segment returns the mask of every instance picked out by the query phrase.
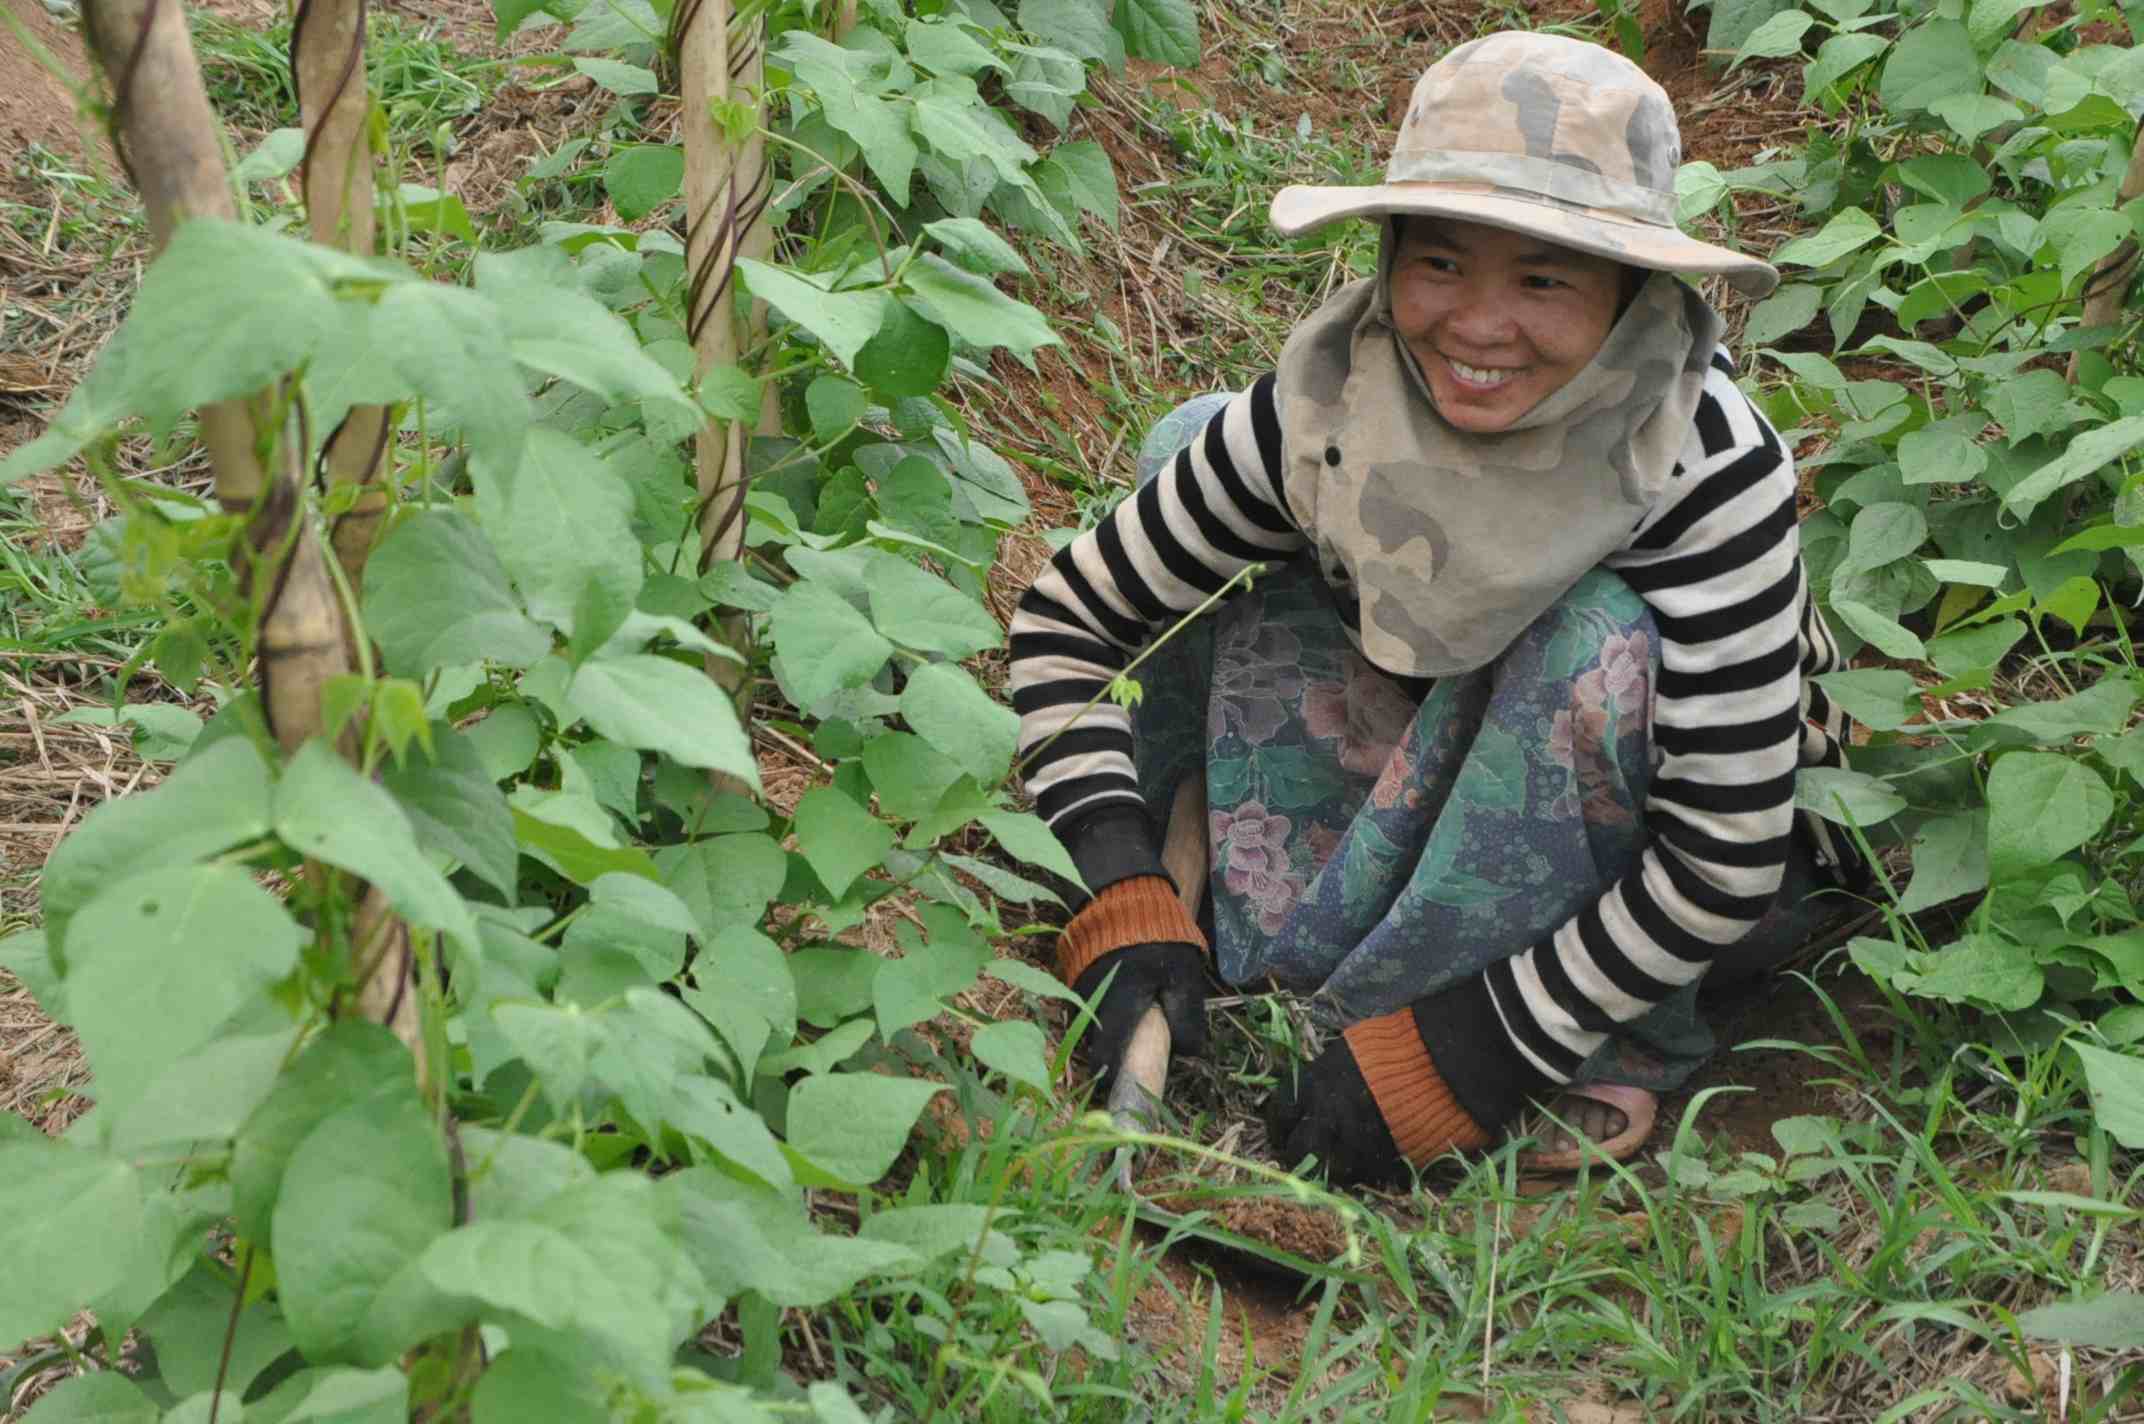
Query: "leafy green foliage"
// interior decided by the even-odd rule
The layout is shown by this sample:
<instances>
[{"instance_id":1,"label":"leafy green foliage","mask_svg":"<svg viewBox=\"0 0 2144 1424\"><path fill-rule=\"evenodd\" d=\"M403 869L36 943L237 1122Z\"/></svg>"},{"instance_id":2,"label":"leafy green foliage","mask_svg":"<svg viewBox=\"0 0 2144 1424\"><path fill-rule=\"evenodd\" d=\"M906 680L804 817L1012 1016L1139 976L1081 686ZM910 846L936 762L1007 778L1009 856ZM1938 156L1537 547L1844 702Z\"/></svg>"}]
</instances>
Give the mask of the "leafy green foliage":
<instances>
[{"instance_id":1,"label":"leafy green foliage","mask_svg":"<svg viewBox=\"0 0 2144 1424\"><path fill-rule=\"evenodd\" d=\"M302 416L275 428L325 433L359 402L393 409L391 509L354 599L362 666L326 693L340 740L277 748L241 689L255 628L224 562L237 521L107 481L124 519L102 532L122 599L181 620L151 646L161 672L232 702L207 724L177 708L126 709L177 765L163 783L87 815L46 870L44 931L8 941L8 960L83 1040L98 1108L66 1143L0 1138L0 1245L31 1280L0 1295L0 1336L30 1337L90 1305L113 1340L138 1323L159 1365L140 1382L94 1375L52 1393L35 1417L381 1421L468 1407L474 1418L768 1418L776 1311L925 1282L984 1361L1115 1347L1089 1323L1083 1227L1032 1232L981 1201L902 1204L910 1144L933 1098L993 1117L1008 1148L1052 1107L1045 1042L1032 1024L979 1022L961 998L995 962L996 992L1065 992L989 947L1005 931L989 889L1049 897L960 838L1070 870L1039 821L1008 809L1016 720L960 663L1005 640L982 595L1000 536L1030 512L1016 471L968 430L942 387L1003 351L1025 363L1058 337L1016 290L1033 268L1006 228L1077 250L1083 218L1116 220L1116 176L1091 140L1039 153L1005 103L1064 126L1096 61L1196 59L1194 12L1180 0L955 9L874 5L838 44L803 4L766 11L771 154L788 227L778 260L740 262L728 297L773 308L774 332L735 364L694 377L682 245L661 224L682 186L682 152L631 131L632 105L657 90L662 17L642 0L499 6L500 33L570 18L560 58L620 103L581 182L635 229L552 222L532 244L496 251L451 197L405 186L381 207L396 240L476 249L445 283L400 261L351 258L267 227L192 221L156 260L113 343L46 434L0 465L9 481L83 453L105 475L110 437L135 420L161 435L201 403L268 392ZM705 569L688 443L707 422L756 425L769 395L785 429L753 435L744 558ZM401 1040L351 1012L350 962L403 950L358 909L376 891L406 929L424 1077ZM758 801L757 728L811 741L830 775L778 811ZM893 893L911 898L889 958L839 942ZM727 1311L751 1344L726 1375L684 1345ZM819 1421L862 1419L845 1386L821 1382L805 1401ZM249 159L248 179L287 171L303 147L293 130ZM538 163L531 183L572 179L580 138ZM968 1019L974 1054L945 1052L927 1023ZM853 1204L847 1225L806 1210L805 1189ZM460 1374L473 1327L484 1331L489 1368ZM231 1262L202 1250L217 1222L236 1237ZM742 700L707 676L707 661L742 679Z\"/></svg>"}]
</instances>

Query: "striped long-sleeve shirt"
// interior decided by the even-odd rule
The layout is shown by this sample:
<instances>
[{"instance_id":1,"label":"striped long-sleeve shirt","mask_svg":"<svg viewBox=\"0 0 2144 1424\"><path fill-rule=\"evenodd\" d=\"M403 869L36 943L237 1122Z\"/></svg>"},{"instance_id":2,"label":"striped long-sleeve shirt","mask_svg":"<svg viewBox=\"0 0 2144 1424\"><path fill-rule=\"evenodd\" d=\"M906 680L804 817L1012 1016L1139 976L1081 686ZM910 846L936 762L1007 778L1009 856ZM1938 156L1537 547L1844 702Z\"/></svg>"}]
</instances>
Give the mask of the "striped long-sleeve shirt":
<instances>
[{"instance_id":1,"label":"striped long-sleeve shirt","mask_svg":"<svg viewBox=\"0 0 2144 1424\"><path fill-rule=\"evenodd\" d=\"M1657 762L1647 801L1648 837L1635 866L1546 938L1414 1007L1437 1070L1478 1122L1501 1124L1546 1088L1565 1083L1601 1040L1703 974L1717 951L1744 936L1776 896L1787 857L1798 766L1840 763L1837 716L1808 677L1836 666L1838 652L1811 601L1799 550L1793 461L1777 435L1733 383L1731 359L1718 352L1673 475L1622 548L1604 560L1651 606L1663 659L1651 719ZM1272 375L1232 400L1158 478L1058 553L1024 597L1011 624L1011 682L1023 753L1054 737L1026 774L1039 811L1071 846L1090 882L1155 870L1150 845L1082 850L1083 832L1141 803L1132 765L1129 715L1108 700L1086 705L1154 635L1250 563L1289 559L1310 542L1282 489L1284 454Z\"/></svg>"}]
</instances>

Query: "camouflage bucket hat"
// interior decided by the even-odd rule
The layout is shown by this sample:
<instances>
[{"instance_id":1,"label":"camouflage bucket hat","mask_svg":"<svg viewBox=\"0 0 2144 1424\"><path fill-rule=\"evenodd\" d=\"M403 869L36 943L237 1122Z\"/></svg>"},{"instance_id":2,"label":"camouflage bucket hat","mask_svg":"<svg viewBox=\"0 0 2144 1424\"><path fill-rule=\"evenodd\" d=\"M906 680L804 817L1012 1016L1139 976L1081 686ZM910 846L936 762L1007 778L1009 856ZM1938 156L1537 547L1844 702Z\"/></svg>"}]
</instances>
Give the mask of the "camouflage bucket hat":
<instances>
[{"instance_id":1,"label":"camouflage bucket hat","mask_svg":"<svg viewBox=\"0 0 2144 1424\"><path fill-rule=\"evenodd\" d=\"M1676 226L1674 180L1682 153L1677 120L1668 94L1629 60L1595 44L1537 33L1505 32L1460 45L1426 71L1417 83L1382 184L1374 186L1290 186L1272 201L1271 220L1290 237L1343 218L1407 213L1492 224L1645 269L1721 276L1752 297L1767 295L1779 277L1766 262L1685 236Z\"/></svg>"}]
</instances>

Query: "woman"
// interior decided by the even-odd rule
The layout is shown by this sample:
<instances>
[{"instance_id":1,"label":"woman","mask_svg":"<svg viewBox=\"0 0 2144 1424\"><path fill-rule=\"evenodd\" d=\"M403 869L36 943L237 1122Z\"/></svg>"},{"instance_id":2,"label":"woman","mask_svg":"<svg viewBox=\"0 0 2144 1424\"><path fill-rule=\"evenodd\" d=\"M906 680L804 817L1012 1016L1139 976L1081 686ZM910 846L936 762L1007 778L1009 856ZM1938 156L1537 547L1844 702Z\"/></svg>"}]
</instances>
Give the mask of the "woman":
<instances>
[{"instance_id":1,"label":"woman","mask_svg":"<svg viewBox=\"0 0 2144 1424\"><path fill-rule=\"evenodd\" d=\"M1186 777L1204 777L1210 806L1215 968L1232 984L1272 978L1313 991L1313 1015L1340 1033L1275 1100L1270 1123L1278 1155L1359 1179L1488 1142L1534 1100L1613 1156L1634 1151L1651 1123L1653 1095L1685 1078L1711 1046L1692 1009L1697 981L1717 962L1776 962L1810 927L1809 891L1839 874L1836 848L1792 811L1797 766L1840 763L1841 722L1808 679L1837 662L1800 567L1791 456L1734 384L1717 317L1676 274L1716 274L1759 296L1778 280L1768 264L1684 237L1672 219L1680 137L1668 96L1626 59L1578 40L1509 32L1459 46L1418 82L1382 186L1284 189L1272 219L1288 235L1353 216L1382 222L1379 275L1340 291L1291 335L1276 370L1241 394L1191 403L1148 443L1174 457L1108 518L1060 552L1024 597L1012 626L1013 686L1029 788L1093 893L1065 930L1058 969L1097 1009L1088 1047L1105 1073L1150 1005L1162 1005L1180 1053L1203 1043L1207 942L1160 872L1155 821ZM1282 566L1143 663L1137 718L1095 695L1160 632L1254 562ZM1575 1163L1584 1144L1544 1136L1549 1162ZM1204 422L1179 452L1169 430L1188 413Z\"/></svg>"}]
</instances>

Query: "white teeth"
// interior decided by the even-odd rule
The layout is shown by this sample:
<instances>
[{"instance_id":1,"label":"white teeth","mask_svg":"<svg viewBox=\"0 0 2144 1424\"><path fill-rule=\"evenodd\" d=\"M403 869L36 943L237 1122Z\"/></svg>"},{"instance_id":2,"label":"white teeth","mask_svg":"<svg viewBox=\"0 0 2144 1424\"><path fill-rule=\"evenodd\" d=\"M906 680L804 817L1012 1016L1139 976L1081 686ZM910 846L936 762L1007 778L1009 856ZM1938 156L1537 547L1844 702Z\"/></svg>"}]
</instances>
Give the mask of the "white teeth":
<instances>
[{"instance_id":1,"label":"white teeth","mask_svg":"<svg viewBox=\"0 0 2144 1424\"><path fill-rule=\"evenodd\" d=\"M1510 379L1518 372L1510 369L1500 370L1475 367L1447 358L1449 364L1455 373L1470 383L1485 385L1498 385Z\"/></svg>"}]
</instances>

